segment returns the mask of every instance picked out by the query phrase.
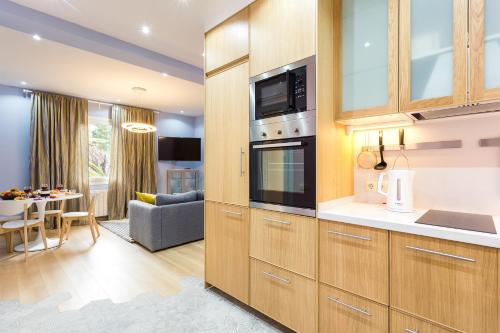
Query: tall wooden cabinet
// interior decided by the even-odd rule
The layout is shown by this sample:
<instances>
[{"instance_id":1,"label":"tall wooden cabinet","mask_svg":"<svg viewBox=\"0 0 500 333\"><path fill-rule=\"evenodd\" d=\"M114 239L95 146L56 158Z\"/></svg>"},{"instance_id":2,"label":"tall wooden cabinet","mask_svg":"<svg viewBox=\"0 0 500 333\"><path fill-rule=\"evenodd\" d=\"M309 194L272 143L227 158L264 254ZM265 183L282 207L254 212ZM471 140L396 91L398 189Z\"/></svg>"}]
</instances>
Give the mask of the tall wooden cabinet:
<instances>
[{"instance_id":1,"label":"tall wooden cabinet","mask_svg":"<svg viewBox=\"0 0 500 333\"><path fill-rule=\"evenodd\" d=\"M249 92L248 77L248 62L243 63L228 69L206 79L205 128L205 182L206 192L205 196L207 200L244 206L248 206L248 169L249 111L248 96Z\"/></svg>"},{"instance_id":2,"label":"tall wooden cabinet","mask_svg":"<svg viewBox=\"0 0 500 333\"><path fill-rule=\"evenodd\" d=\"M258 0L250 5L250 73L251 77L265 72L306 58L315 54L316 48L316 0Z\"/></svg>"}]
</instances>

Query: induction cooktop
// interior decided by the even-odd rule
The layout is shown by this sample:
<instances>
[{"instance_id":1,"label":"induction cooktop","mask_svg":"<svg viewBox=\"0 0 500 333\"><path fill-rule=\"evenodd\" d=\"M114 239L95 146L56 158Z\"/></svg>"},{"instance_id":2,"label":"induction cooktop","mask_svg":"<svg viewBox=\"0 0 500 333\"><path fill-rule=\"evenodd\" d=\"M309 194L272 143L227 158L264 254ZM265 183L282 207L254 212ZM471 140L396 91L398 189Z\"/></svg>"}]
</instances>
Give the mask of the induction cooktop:
<instances>
[{"instance_id":1,"label":"induction cooktop","mask_svg":"<svg viewBox=\"0 0 500 333\"><path fill-rule=\"evenodd\" d=\"M493 234L497 234L494 221L492 216L488 215L464 213L438 210L429 210L414 223L445 227Z\"/></svg>"}]
</instances>

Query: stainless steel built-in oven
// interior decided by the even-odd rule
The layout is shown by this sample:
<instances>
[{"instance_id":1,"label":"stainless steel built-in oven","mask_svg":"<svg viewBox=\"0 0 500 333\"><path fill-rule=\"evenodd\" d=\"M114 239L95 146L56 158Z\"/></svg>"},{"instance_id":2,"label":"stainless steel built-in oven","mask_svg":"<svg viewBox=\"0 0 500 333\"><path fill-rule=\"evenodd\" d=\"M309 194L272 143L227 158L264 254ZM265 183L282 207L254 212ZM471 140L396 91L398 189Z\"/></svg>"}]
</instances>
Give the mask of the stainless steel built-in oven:
<instances>
[{"instance_id":1,"label":"stainless steel built-in oven","mask_svg":"<svg viewBox=\"0 0 500 333\"><path fill-rule=\"evenodd\" d=\"M284 139L250 142L250 207L261 208L315 217L316 193L316 178L315 174L316 158L315 135L306 137L295 137Z\"/></svg>"},{"instance_id":2,"label":"stainless steel built-in oven","mask_svg":"<svg viewBox=\"0 0 500 333\"><path fill-rule=\"evenodd\" d=\"M282 67L254 77L250 79L250 106L251 124L258 125L264 124L276 121L285 121L296 118L297 114L315 110L316 109L315 96L315 77L315 56L303 60Z\"/></svg>"}]
</instances>

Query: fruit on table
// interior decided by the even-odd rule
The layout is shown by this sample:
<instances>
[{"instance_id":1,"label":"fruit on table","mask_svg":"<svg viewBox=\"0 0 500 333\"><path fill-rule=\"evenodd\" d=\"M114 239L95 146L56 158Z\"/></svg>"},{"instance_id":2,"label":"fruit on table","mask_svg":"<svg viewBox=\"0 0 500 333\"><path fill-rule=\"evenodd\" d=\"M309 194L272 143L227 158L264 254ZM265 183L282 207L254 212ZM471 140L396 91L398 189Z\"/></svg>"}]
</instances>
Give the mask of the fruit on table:
<instances>
[{"instance_id":1,"label":"fruit on table","mask_svg":"<svg viewBox=\"0 0 500 333\"><path fill-rule=\"evenodd\" d=\"M19 191L19 189L17 188L13 188L9 190L11 191L7 191L0 193L0 197L4 200L14 200L14 199L23 195L23 192Z\"/></svg>"}]
</instances>

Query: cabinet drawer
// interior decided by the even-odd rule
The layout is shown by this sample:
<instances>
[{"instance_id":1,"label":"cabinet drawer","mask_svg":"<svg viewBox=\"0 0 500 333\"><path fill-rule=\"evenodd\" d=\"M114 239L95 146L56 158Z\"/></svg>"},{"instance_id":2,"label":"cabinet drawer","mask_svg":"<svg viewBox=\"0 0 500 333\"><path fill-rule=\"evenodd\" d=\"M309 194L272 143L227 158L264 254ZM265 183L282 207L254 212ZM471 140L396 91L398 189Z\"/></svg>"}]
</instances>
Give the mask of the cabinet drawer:
<instances>
[{"instance_id":1,"label":"cabinet drawer","mask_svg":"<svg viewBox=\"0 0 500 333\"><path fill-rule=\"evenodd\" d=\"M248 208L206 201L205 206L205 238L206 258L205 277L206 281L230 295L247 304L248 304L249 278L248 236L249 228Z\"/></svg>"},{"instance_id":2,"label":"cabinet drawer","mask_svg":"<svg viewBox=\"0 0 500 333\"><path fill-rule=\"evenodd\" d=\"M430 323L401 313L397 311L391 310L391 333L453 333L455 332L434 325Z\"/></svg>"},{"instance_id":3,"label":"cabinet drawer","mask_svg":"<svg viewBox=\"0 0 500 333\"><path fill-rule=\"evenodd\" d=\"M250 305L254 308L290 328L298 332L316 332L316 282L309 279L255 259L250 259L251 263L251 279Z\"/></svg>"},{"instance_id":4,"label":"cabinet drawer","mask_svg":"<svg viewBox=\"0 0 500 333\"><path fill-rule=\"evenodd\" d=\"M316 219L275 212L256 209L251 209L251 227L250 256L311 278L316 278Z\"/></svg>"},{"instance_id":5,"label":"cabinet drawer","mask_svg":"<svg viewBox=\"0 0 500 333\"><path fill-rule=\"evenodd\" d=\"M319 241L320 245L319 260L319 275L320 281L388 305L389 299L389 251L388 231L360 226L351 225L337 222L320 221Z\"/></svg>"},{"instance_id":6,"label":"cabinet drawer","mask_svg":"<svg viewBox=\"0 0 500 333\"><path fill-rule=\"evenodd\" d=\"M388 307L365 299L346 292L341 291L335 288L320 284L319 299L319 332L332 333L368 333L387 333L389 330L389 312Z\"/></svg>"},{"instance_id":7,"label":"cabinet drawer","mask_svg":"<svg viewBox=\"0 0 500 333\"><path fill-rule=\"evenodd\" d=\"M497 312L498 301L497 270L498 261L496 249L456 242L393 232L391 236L391 306L458 330L470 333L498 333Z\"/></svg>"}]
</instances>

